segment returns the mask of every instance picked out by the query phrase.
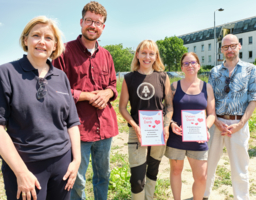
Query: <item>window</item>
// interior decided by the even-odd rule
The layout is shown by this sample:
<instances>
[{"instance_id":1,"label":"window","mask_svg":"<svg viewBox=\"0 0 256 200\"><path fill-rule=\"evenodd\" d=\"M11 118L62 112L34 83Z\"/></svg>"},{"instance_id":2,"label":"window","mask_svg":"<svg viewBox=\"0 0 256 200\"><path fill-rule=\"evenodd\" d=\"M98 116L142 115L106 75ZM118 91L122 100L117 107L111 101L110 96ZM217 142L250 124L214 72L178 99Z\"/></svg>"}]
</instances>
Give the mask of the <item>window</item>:
<instances>
[{"instance_id":1,"label":"window","mask_svg":"<svg viewBox=\"0 0 256 200\"><path fill-rule=\"evenodd\" d=\"M208 51L211 51L211 44L208 44Z\"/></svg>"},{"instance_id":2,"label":"window","mask_svg":"<svg viewBox=\"0 0 256 200\"><path fill-rule=\"evenodd\" d=\"M242 59L242 54L243 56L242 52L239 52L239 58Z\"/></svg>"},{"instance_id":3,"label":"window","mask_svg":"<svg viewBox=\"0 0 256 200\"><path fill-rule=\"evenodd\" d=\"M219 42L219 48L221 48L221 42Z\"/></svg>"},{"instance_id":4,"label":"window","mask_svg":"<svg viewBox=\"0 0 256 200\"><path fill-rule=\"evenodd\" d=\"M210 30L209 30L206 36L206 38L210 37Z\"/></svg>"},{"instance_id":5,"label":"window","mask_svg":"<svg viewBox=\"0 0 256 200\"><path fill-rule=\"evenodd\" d=\"M211 55L209 55L208 58L208 63L211 63Z\"/></svg>"},{"instance_id":6,"label":"window","mask_svg":"<svg viewBox=\"0 0 256 200\"><path fill-rule=\"evenodd\" d=\"M253 39L251 35L249 38L249 44L252 44L253 43Z\"/></svg>"},{"instance_id":7,"label":"window","mask_svg":"<svg viewBox=\"0 0 256 200\"><path fill-rule=\"evenodd\" d=\"M242 46L243 41L242 38L239 38L239 42Z\"/></svg>"},{"instance_id":8,"label":"window","mask_svg":"<svg viewBox=\"0 0 256 200\"><path fill-rule=\"evenodd\" d=\"M194 46L194 51L196 54L196 46Z\"/></svg>"},{"instance_id":9,"label":"window","mask_svg":"<svg viewBox=\"0 0 256 200\"><path fill-rule=\"evenodd\" d=\"M204 52L204 45L201 46L201 51Z\"/></svg>"},{"instance_id":10,"label":"window","mask_svg":"<svg viewBox=\"0 0 256 200\"><path fill-rule=\"evenodd\" d=\"M249 51L249 58L252 58L253 54L253 52L251 51Z\"/></svg>"},{"instance_id":11,"label":"window","mask_svg":"<svg viewBox=\"0 0 256 200\"><path fill-rule=\"evenodd\" d=\"M202 56L202 63L204 63L204 56Z\"/></svg>"},{"instance_id":12,"label":"window","mask_svg":"<svg viewBox=\"0 0 256 200\"><path fill-rule=\"evenodd\" d=\"M249 23L247 23L246 25L245 23L244 30L247 30Z\"/></svg>"}]
</instances>

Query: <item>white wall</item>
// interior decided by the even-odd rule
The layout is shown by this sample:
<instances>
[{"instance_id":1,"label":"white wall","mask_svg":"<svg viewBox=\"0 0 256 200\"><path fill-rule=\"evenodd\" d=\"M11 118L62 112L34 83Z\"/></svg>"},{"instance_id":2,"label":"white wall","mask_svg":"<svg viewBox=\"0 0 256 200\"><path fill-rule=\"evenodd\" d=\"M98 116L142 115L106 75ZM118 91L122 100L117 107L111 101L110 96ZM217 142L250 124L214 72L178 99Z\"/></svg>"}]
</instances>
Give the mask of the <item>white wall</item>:
<instances>
[{"instance_id":1,"label":"white wall","mask_svg":"<svg viewBox=\"0 0 256 200\"><path fill-rule=\"evenodd\" d=\"M250 31L252 32L248 32L235 35L239 38L238 39L242 38L242 49L239 51L243 53L241 60L248 62L254 63L256 56L256 31ZM249 44L249 37L252 36L252 44ZM249 51L252 51L252 58L249 58Z\"/></svg>"},{"instance_id":2,"label":"white wall","mask_svg":"<svg viewBox=\"0 0 256 200\"><path fill-rule=\"evenodd\" d=\"M209 40L193 43L183 45L187 48L189 48L188 52L194 52L194 46L196 46L196 52L195 52L198 56L202 65L214 65L214 40L213 39ZM250 31L252 32L248 32L237 34L236 36L239 38L237 39L242 38L242 49L239 51L242 52L242 56L241 60L252 63L255 61L256 55L256 31ZM252 44L249 44L249 37L252 36ZM249 51L252 51L252 58L249 58ZM219 45L219 43L217 43L216 46L216 51L218 51ZM211 49L209 52L208 48L208 44L211 44ZM201 46L204 45L204 51L201 50ZM211 57L211 62L209 62L209 54ZM202 56L204 56L204 64L202 61ZM223 58L223 54L219 54L221 55L221 58ZM217 60L218 58L218 53L217 55ZM217 62L220 63L222 62Z\"/></svg>"},{"instance_id":3,"label":"white wall","mask_svg":"<svg viewBox=\"0 0 256 200\"><path fill-rule=\"evenodd\" d=\"M213 39L209 40L193 43L183 45L187 48L189 48L188 52L194 52L194 46L196 46L196 52L195 52L198 56L201 63L201 65L214 65L214 44ZM211 44L211 50L208 50L208 44ZM204 45L204 51L202 51L202 45ZM202 60L202 56L204 56L204 63ZM209 56L211 56L211 61L209 61Z\"/></svg>"}]
</instances>

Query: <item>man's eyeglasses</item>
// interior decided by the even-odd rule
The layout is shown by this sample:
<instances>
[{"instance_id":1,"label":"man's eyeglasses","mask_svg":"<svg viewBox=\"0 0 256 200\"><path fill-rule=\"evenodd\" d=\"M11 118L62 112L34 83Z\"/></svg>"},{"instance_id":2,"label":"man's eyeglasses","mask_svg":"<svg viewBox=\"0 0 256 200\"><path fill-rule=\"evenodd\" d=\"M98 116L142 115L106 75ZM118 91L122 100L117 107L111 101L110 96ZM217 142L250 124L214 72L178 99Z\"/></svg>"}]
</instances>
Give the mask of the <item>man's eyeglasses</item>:
<instances>
[{"instance_id":1,"label":"man's eyeglasses","mask_svg":"<svg viewBox=\"0 0 256 200\"><path fill-rule=\"evenodd\" d=\"M183 66L188 67L191 63L192 66L196 66L194 65L199 64L195 61L190 61L192 62L183 62Z\"/></svg>"},{"instance_id":2,"label":"man's eyeglasses","mask_svg":"<svg viewBox=\"0 0 256 200\"><path fill-rule=\"evenodd\" d=\"M37 91L36 96L38 100L43 99L46 94L47 91L46 86L48 83L46 79L44 78L40 78L38 79L39 89Z\"/></svg>"},{"instance_id":3,"label":"man's eyeglasses","mask_svg":"<svg viewBox=\"0 0 256 200\"><path fill-rule=\"evenodd\" d=\"M85 24L88 25L92 25L94 22L95 26L99 27L103 25L105 23L103 23L99 21L93 21L92 19L88 18L84 18Z\"/></svg>"},{"instance_id":4,"label":"man's eyeglasses","mask_svg":"<svg viewBox=\"0 0 256 200\"><path fill-rule=\"evenodd\" d=\"M231 92L230 91L229 83L230 83L231 78L229 77L227 77L225 81L226 85L227 84L224 88L224 91L227 93Z\"/></svg>"},{"instance_id":5,"label":"man's eyeglasses","mask_svg":"<svg viewBox=\"0 0 256 200\"><path fill-rule=\"evenodd\" d=\"M233 50L236 49L238 44L230 44L232 45L228 45L222 46L222 48L225 52L226 51L230 48L229 47Z\"/></svg>"}]
</instances>

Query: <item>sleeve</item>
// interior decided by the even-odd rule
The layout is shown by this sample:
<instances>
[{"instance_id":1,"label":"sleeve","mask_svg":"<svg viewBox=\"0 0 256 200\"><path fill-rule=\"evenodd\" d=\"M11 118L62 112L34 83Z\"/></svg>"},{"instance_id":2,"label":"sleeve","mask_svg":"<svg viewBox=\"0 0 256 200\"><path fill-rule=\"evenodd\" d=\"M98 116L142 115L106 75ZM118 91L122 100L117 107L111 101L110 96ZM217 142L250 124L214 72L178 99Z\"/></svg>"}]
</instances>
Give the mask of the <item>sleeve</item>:
<instances>
[{"instance_id":1,"label":"sleeve","mask_svg":"<svg viewBox=\"0 0 256 200\"><path fill-rule=\"evenodd\" d=\"M65 60L64 55L65 57L64 53L66 52L62 53L59 57L52 61L52 65L57 68L65 72L67 76L69 76L68 71L65 64ZM75 103L77 103L79 99L80 95L82 91L78 90L71 89L71 93L74 99Z\"/></svg>"},{"instance_id":2,"label":"sleeve","mask_svg":"<svg viewBox=\"0 0 256 200\"><path fill-rule=\"evenodd\" d=\"M211 70L210 73L209 77L208 82L212 87L213 89L214 87L214 83L213 79L214 81L213 76L213 70Z\"/></svg>"},{"instance_id":3,"label":"sleeve","mask_svg":"<svg viewBox=\"0 0 256 200\"><path fill-rule=\"evenodd\" d=\"M251 75L249 80L248 89L248 100L249 102L254 101L256 101L256 68L254 65L253 68L251 72Z\"/></svg>"},{"instance_id":4,"label":"sleeve","mask_svg":"<svg viewBox=\"0 0 256 200\"><path fill-rule=\"evenodd\" d=\"M118 94L116 87L116 74L114 66L113 60L110 54L109 55L109 66L110 70L109 79L109 84L106 88L106 89L110 89L112 90L114 94L112 98L111 97L110 101L114 101L117 98Z\"/></svg>"},{"instance_id":5,"label":"sleeve","mask_svg":"<svg viewBox=\"0 0 256 200\"><path fill-rule=\"evenodd\" d=\"M8 119L10 115L10 103L12 91L11 92L11 87L6 84L3 80L1 76L0 87L0 125L6 126L7 124Z\"/></svg>"},{"instance_id":6,"label":"sleeve","mask_svg":"<svg viewBox=\"0 0 256 200\"><path fill-rule=\"evenodd\" d=\"M67 128L70 128L77 125L80 125L80 121L78 115L75 103L73 98L72 95L70 87L70 84L68 79L66 75L64 74L65 79L65 83L69 92L70 99L69 108L69 114L66 120L67 126Z\"/></svg>"}]
</instances>

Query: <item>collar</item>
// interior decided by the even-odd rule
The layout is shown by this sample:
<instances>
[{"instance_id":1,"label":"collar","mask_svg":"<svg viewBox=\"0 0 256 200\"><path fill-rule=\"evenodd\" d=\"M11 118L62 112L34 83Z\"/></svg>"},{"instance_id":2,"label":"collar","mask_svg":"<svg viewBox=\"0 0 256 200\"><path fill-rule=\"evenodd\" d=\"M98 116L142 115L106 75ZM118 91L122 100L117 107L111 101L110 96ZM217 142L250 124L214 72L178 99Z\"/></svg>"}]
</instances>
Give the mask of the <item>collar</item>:
<instances>
[{"instance_id":1,"label":"collar","mask_svg":"<svg viewBox=\"0 0 256 200\"><path fill-rule=\"evenodd\" d=\"M242 67L242 62L243 62L240 58L238 62L235 67L236 68L238 66ZM224 66L224 62L225 64L226 60L224 60L221 65L220 70L225 69L225 70L228 69Z\"/></svg>"},{"instance_id":2,"label":"collar","mask_svg":"<svg viewBox=\"0 0 256 200\"><path fill-rule=\"evenodd\" d=\"M77 38L77 41L80 48L83 52L87 52L90 53L84 45L83 45L81 37L83 36L81 35L80 34ZM95 49L94 53L98 51L99 49L99 45L97 40L96 39Z\"/></svg>"},{"instance_id":3,"label":"collar","mask_svg":"<svg viewBox=\"0 0 256 200\"><path fill-rule=\"evenodd\" d=\"M28 56L24 54L23 56L24 57L20 59L19 62L23 70L26 72L34 71L35 72L38 74L38 70L34 68L30 62L27 57ZM48 58L46 62L49 66L50 67L48 72L45 77L47 77L53 75L59 75L56 70L53 66L50 60Z\"/></svg>"}]
</instances>

